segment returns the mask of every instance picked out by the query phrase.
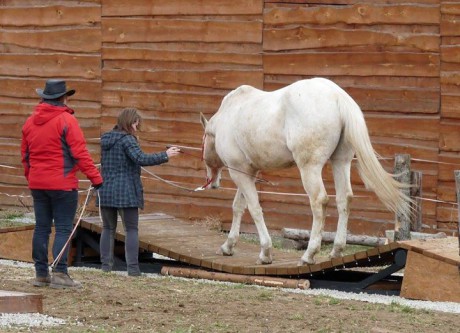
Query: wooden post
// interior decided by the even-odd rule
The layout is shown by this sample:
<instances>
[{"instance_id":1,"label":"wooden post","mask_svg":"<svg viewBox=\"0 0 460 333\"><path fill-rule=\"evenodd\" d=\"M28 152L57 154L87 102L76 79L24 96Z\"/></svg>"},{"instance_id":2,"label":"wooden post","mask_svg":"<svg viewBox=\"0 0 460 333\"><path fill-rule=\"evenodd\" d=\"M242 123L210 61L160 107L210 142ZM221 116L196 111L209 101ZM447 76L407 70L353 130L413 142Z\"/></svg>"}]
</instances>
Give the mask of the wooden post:
<instances>
[{"instance_id":1,"label":"wooden post","mask_svg":"<svg viewBox=\"0 0 460 333\"><path fill-rule=\"evenodd\" d=\"M395 157L395 178L400 182L404 184L410 185L411 178L410 167L410 154L396 154ZM402 216L401 214L396 214L395 229L395 241L407 240L410 239L410 228L411 222L409 217ZM410 188L401 189L408 196L410 196Z\"/></svg>"},{"instance_id":2,"label":"wooden post","mask_svg":"<svg viewBox=\"0 0 460 333\"><path fill-rule=\"evenodd\" d=\"M414 213L411 219L411 231L421 232L422 228L422 199L421 201L422 195L422 172L418 171L411 171L411 183L412 187L410 189L410 197L415 201Z\"/></svg>"},{"instance_id":3,"label":"wooden post","mask_svg":"<svg viewBox=\"0 0 460 333\"><path fill-rule=\"evenodd\" d=\"M454 173L455 177L456 189L456 195L458 207L458 217L457 221L458 225L457 232L458 232L459 248L459 256L460 254L460 170L455 170ZM460 270L460 265L459 268Z\"/></svg>"}]
</instances>

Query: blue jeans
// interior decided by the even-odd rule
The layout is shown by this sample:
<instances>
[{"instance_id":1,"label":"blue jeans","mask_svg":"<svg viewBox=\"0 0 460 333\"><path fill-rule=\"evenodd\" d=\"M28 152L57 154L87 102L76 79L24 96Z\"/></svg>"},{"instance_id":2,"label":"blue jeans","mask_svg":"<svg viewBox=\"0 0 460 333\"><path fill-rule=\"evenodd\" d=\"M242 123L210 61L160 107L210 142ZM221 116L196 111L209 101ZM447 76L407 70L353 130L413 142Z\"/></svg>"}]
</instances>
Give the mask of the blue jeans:
<instances>
[{"instance_id":1,"label":"blue jeans","mask_svg":"<svg viewBox=\"0 0 460 333\"><path fill-rule=\"evenodd\" d=\"M58 256L71 234L78 203L78 192L75 190L71 191L51 190L31 190L34 203L34 208L36 223L33 236L32 255L35 265L36 277L45 277L49 274L48 267L48 249L51 230L54 220L55 232L55 237L52 249L53 259ZM68 245L60 260L55 267L53 271L67 273L67 258L70 245Z\"/></svg>"},{"instance_id":2,"label":"blue jeans","mask_svg":"<svg viewBox=\"0 0 460 333\"><path fill-rule=\"evenodd\" d=\"M139 216L138 207L129 208L101 207L101 212L103 223L103 227L100 240L101 269L105 271L111 271L114 263L114 250L115 236L117 224L118 213L121 217L125 234L125 255L128 274L136 274L140 273L138 258L139 248L138 230Z\"/></svg>"}]
</instances>

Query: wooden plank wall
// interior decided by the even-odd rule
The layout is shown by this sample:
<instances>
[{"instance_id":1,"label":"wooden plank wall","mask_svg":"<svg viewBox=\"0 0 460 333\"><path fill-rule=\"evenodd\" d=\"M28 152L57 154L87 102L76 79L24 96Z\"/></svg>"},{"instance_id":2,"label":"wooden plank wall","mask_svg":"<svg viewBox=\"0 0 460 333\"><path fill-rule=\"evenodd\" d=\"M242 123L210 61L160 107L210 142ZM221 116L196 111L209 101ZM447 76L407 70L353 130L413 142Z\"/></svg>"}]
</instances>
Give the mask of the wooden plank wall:
<instances>
[{"instance_id":1,"label":"wooden plank wall","mask_svg":"<svg viewBox=\"0 0 460 333\"><path fill-rule=\"evenodd\" d=\"M95 160L99 161L98 134L112 128L122 107L138 107L144 116L143 129L139 136L142 147L148 152L164 150L166 145L173 144L200 148L202 135L198 113L202 112L209 118L218 108L223 96L241 84L249 84L262 89L273 90L303 78L321 76L333 79L355 98L365 114L374 147L383 158L382 163L391 172L396 153L411 153L413 170L423 171L423 211L424 230L453 230L456 219L456 207L438 201L456 202L453 170L459 168L459 62L459 5L454 2L435 0L360 0L273 1L269 0L202 1L132 0L72 1L0 0L1 45L0 50L0 112L5 120L1 123L0 154L8 165L19 166L18 150L21 126L37 99L34 89L42 86L46 77L65 77L78 92L71 101L90 144ZM183 218L200 219L209 216L217 217L230 224L233 190L190 192L165 184L144 172L146 212L161 211ZM283 227L310 228L311 216L297 170L290 169L261 175L276 186L258 185L268 226L275 231ZM349 228L350 232L382 235L385 229L392 229L393 217L363 185L353 167L352 175L355 197ZM147 168L157 175L191 189L203 184L205 175L199 151L191 151L163 166ZM26 193L25 183L18 169L2 169L0 191L12 194ZM333 230L335 226L335 204L332 197L325 230ZM330 171L328 166L324 173L328 193L334 194ZM254 231L249 214L245 214L243 230ZM16 200L1 196L2 205L14 205ZM234 187L224 171L223 187ZM267 192L295 193L299 195L282 195Z\"/></svg>"},{"instance_id":2,"label":"wooden plank wall","mask_svg":"<svg viewBox=\"0 0 460 333\"><path fill-rule=\"evenodd\" d=\"M266 1L264 13L264 69L266 89L276 89L296 80L316 76L329 77L345 89L357 102L364 112L375 149L382 156L389 159L381 161L390 172L393 167L395 153L407 153L416 159L438 161L440 84L439 33L440 11L438 1L412 1L408 3L401 1L325 1ZM367 192L353 167L352 179L355 196L348 230L359 234L364 232L381 234L383 230L392 228L391 222L394 217L379 203L374 194ZM294 210L291 198L271 195L263 197L271 210L288 216L295 226L305 225L305 214L310 215L300 204L305 201L305 197L297 197ZM412 161L412 168L423 172L423 195L436 200L437 174L437 164ZM297 179L290 183L286 181L287 174L283 171L271 178L274 182L284 184L282 188L285 192L303 192ZM436 226L436 203L423 201L423 223L430 227ZM334 230L337 216L332 199L325 229ZM328 168L323 177L328 180L328 193L334 194L331 174ZM311 225L312 218L308 217L307 228Z\"/></svg>"},{"instance_id":3,"label":"wooden plank wall","mask_svg":"<svg viewBox=\"0 0 460 333\"><path fill-rule=\"evenodd\" d=\"M14 1L0 1L0 115L2 119L0 126L0 147L1 163L14 168L0 168L0 206L21 205L16 198L7 195L29 195L22 169L20 155L21 127L40 99L35 91L36 87L43 89L45 80L49 78L63 78L67 80L68 88L76 89L76 93L70 100L69 104L75 111L88 142L89 148L94 158L98 160L99 150L98 139L100 135L101 55L101 13L100 1L42 1L12 0ZM20 199L27 205L32 202L28 197ZM88 183L81 185L88 187Z\"/></svg>"},{"instance_id":4,"label":"wooden plank wall","mask_svg":"<svg viewBox=\"0 0 460 333\"><path fill-rule=\"evenodd\" d=\"M149 153L164 150L167 144L176 144L200 148L203 132L199 120L199 111L209 118L218 108L224 95L244 82L263 89L262 42L262 16L263 2L256 0L237 0L230 2L222 0L194 1L156 1L153 7L151 1L138 0L134 1L113 0L104 2L102 10L103 60L102 127L104 131L112 127L121 108L129 106L138 107L144 115L143 131L140 135L141 144ZM144 187L147 206L145 211L163 211L175 216L198 219L211 215L227 220L231 218L232 191L205 191L193 193L173 187L145 173ZM192 155L183 155L162 166L146 168L160 177L177 182L182 186L193 189L204 183L205 173L199 151L188 150ZM228 180L223 185L233 186Z\"/></svg>"},{"instance_id":5,"label":"wooden plank wall","mask_svg":"<svg viewBox=\"0 0 460 333\"><path fill-rule=\"evenodd\" d=\"M446 1L442 0L440 6L441 19L440 26L440 55L441 59L440 78L440 92L441 104L440 113L439 168L438 187L437 185L438 199L447 202L456 202L454 171L460 169L460 80L460 3L457 1ZM440 203L437 207L437 214L438 228L450 230L457 228L456 220L457 214L456 207L450 204Z\"/></svg>"}]
</instances>

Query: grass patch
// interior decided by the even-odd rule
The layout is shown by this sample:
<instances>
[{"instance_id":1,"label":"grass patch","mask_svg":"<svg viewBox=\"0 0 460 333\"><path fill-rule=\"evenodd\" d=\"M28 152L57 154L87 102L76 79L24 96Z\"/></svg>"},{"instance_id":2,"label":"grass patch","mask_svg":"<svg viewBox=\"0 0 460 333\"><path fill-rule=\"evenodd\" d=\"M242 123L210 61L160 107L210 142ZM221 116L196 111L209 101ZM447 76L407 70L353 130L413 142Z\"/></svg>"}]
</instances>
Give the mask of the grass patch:
<instances>
[{"instance_id":1,"label":"grass patch","mask_svg":"<svg viewBox=\"0 0 460 333\"><path fill-rule=\"evenodd\" d=\"M390 305L390 312L401 313L407 313L411 314L415 312L415 309L409 307L404 305L402 305L393 301Z\"/></svg>"},{"instance_id":2,"label":"grass patch","mask_svg":"<svg viewBox=\"0 0 460 333\"><path fill-rule=\"evenodd\" d=\"M283 247L283 240L286 239L281 236L272 236L272 242L273 248L283 251L288 252L297 252L301 254L306 251L304 250L287 249ZM347 244L344 251L344 256L355 253L368 250L373 247L359 245ZM242 242L259 245L260 244L258 235L252 234L241 234L240 239ZM323 243L320 252L316 255L319 257L328 257L332 249L333 245L332 243Z\"/></svg>"},{"instance_id":3,"label":"grass patch","mask_svg":"<svg viewBox=\"0 0 460 333\"><path fill-rule=\"evenodd\" d=\"M32 223L26 220L28 219L25 213L20 211L12 210L1 210L0 213L0 229L9 228L27 225Z\"/></svg>"},{"instance_id":4,"label":"grass patch","mask_svg":"<svg viewBox=\"0 0 460 333\"><path fill-rule=\"evenodd\" d=\"M341 300L330 296L325 296L322 295L315 297L314 301L315 305L319 306L322 305L341 305Z\"/></svg>"},{"instance_id":5,"label":"grass patch","mask_svg":"<svg viewBox=\"0 0 460 333\"><path fill-rule=\"evenodd\" d=\"M259 293L258 298L262 300L272 300L274 297L273 293L270 291L268 290L264 290Z\"/></svg>"}]
</instances>

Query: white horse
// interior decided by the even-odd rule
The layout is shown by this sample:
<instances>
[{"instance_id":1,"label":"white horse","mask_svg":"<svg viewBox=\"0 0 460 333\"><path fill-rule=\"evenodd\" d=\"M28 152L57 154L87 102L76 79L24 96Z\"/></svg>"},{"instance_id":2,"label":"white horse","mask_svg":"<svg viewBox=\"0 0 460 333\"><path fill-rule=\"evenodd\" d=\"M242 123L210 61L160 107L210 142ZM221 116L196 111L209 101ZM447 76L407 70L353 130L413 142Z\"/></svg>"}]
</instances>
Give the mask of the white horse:
<instances>
[{"instance_id":1,"label":"white horse","mask_svg":"<svg viewBox=\"0 0 460 333\"><path fill-rule=\"evenodd\" d=\"M225 96L218 111L208 122L201 113L201 122L205 130L203 156L206 165L208 181L207 187L219 188L222 167L228 167L229 173L237 188L233 204L233 218L230 232L227 239L218 252L224 255L232 255L239 237L241 218L247 206L255 223L259 236L261 248L257 264L268 264L272 262L272 242L265 224L255 184L258 171L290 167L295 164L299 168L304 188L309 197L313 218L311 236L307 248L298 265L315 263L315 254L320 251L328 197L322 179L322 170L327 161L331 161L336 191L336 200L338 212L338 224L331 257L341 256L345 247L349 212L353 194L350 179L351 161L356 154L360 176L367 187L373 190L388 209L406 216L410 215L410 199L401 190L405 185L398 182L381 166L373 149L362 112L357 104L348 94L332 81L322 78L314 78L299 81L276 91L266 92L244 84Z\"/></svg>"}]
</instances>

